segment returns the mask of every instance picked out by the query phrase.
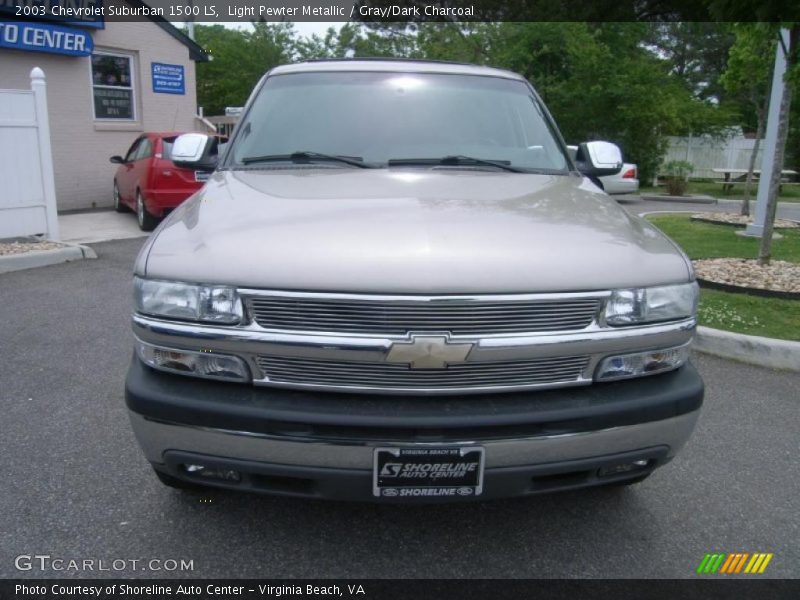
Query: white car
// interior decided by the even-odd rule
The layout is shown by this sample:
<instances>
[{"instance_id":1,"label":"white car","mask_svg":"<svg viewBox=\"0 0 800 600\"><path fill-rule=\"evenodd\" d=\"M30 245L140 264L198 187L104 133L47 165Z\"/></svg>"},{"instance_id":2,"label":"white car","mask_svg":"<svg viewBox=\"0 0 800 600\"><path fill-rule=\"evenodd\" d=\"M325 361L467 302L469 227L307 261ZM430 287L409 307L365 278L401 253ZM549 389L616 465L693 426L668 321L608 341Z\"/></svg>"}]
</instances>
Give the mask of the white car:
<instances>
[{"instance_id":1,"label":"white car","mask_svg":"<svg viewBox=\"0 0 800 600\"><path fill-rule=\"evenodd\" d=\"M620 172L614 175L604 176L598 178L601 183L604 190L607 194L632 194L638 192L639 186L639 181L637 177L637 164L624 163Z\"/></svg>"},{"instance_id":2,"label":"white car","mask_svg":"<svg viewBox=\"0 0 800 600\"><path fill-rule=\"evenodd\" d=\"M608 194L632 194L638 192L639 186L637 165L630 163L624 163L622 168L617 174L599 177L598 179L604 191ZM567 146L570 156L574 161L578 146L570 145Z\"/></svg>"}]
</instances>

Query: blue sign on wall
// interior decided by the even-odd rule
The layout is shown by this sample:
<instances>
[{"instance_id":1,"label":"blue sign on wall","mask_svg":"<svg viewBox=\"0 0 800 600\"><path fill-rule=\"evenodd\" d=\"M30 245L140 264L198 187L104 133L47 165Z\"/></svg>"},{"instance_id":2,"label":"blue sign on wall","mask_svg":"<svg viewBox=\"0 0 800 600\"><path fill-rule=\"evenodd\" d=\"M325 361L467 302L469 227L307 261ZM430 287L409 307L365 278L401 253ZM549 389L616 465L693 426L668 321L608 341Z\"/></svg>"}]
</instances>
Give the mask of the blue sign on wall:
<instances>
[{"instance_id":1,"label":"blue sign on wall","mask_svg":"<svg viewBox=\"0 0 800 600\"><path fill-rule=\"evenodd\" d=\"M91 36L88 32L70 27L40 23L31 23L19 21L0 21L0 48L9 48L19 50L40 52L73 56L87 56L91 54L93 49L93 41Z\"/></svg>"},{"instance_id":2,"label":"blue sign on wall","mask_svg":"<svg viewBox=\"0 0 800 600\"><path fill-rule=\"evenodd\" d=\"M180 65L157 63L151 63L152 81L152 88L154 93L185 94L185 86L184 67Z\"/></svg>"}]
</instances>

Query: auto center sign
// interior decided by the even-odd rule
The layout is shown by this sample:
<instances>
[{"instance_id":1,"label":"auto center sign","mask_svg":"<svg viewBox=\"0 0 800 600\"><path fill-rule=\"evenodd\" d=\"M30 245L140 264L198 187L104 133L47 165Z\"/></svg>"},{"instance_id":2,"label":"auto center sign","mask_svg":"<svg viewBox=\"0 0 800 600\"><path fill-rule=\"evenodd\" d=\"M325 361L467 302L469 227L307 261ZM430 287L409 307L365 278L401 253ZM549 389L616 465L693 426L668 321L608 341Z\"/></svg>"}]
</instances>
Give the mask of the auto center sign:
<instances>
[{"instance_id":1,"label":"auto center sign","mask_svg":"<svg viewBox=\"0 0 800 600\"><path fill-rule=\"evenodd\" d=\"M27 51L42 52L72 56L89 56L93 49L93 41L88 32L73 28L43 23L31 23L19 21L0 21L0 48L6 48Z\"/></svg>"}]
</instances>

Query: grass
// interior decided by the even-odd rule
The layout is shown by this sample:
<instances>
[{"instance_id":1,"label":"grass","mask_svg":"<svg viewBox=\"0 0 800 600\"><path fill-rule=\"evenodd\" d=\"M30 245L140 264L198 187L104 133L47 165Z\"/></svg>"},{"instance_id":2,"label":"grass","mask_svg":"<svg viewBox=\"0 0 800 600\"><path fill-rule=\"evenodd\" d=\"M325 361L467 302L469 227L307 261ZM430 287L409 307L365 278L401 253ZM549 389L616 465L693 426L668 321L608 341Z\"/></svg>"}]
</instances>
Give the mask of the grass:
<instances>
[{"instance_id":1,"label":"grass","mask_svg":"<svg viewBox=\"0 0 800 600\"><path fill-rule=\"evenodd\" d=\"M706 289L702 289L697 319L701 325L745 334L800 341L800 300L770 298ZM756 258L759 240L752 238L744 238L735 234L737 228L731 225L715 224L691 221L688 215L652 215L648 219L681 246L691 259L732 257L737 258ZM796 230L781 230L784 239L773 241L773 259L800 263L800 232Z\"/></svg>"},{"instance_id":2,"label":"grass","mask_svg":"<svg viewBox=\"0 0 800 600\"><path fill-rule=\"evenodd\" d=\"M689 215L651 215L648 219L681 246L690 258L697 259L729 257L755 259L758 255L760 239L736 235L735 231L742 228L730 225L691 221ZM778 231L784 238L777 240L773 239L772 248L772 259L800 263L800 229L782 229Z\"/></svg>"},{"instance_id":3,"label":"grass","mask_svg":"<svg viewBox=\"0 0 800 600\"><path fill-rule=\"evenodd\" d=\"M700 180L698 181L689 181L688 186L687 194L692 195L706 195L721 199L740 200L744 199L744 185L735 185L732 190L726 191L723 195L722 184L721 180L714 181L708 180ZM785 185L779 197L779 202L800 202L800 185ZM638 193L651 194L659 194L666 193L665 185L656 187L641 187ZM755 202L757 191L757 183L751 187L751 202Z\"/></svg>"},{"instance_id":4,"label":"grass","mask_svg":"<svg viewBox=\"0 0 800 600\"><path fill-rule=\"evenodd\" d=\"M737 294L701 288L701 296L698 311L698 318L701 325L746 334L787 340L800 341L800 300L758 297L745 294Z\"/></svg>"}]
</instances>

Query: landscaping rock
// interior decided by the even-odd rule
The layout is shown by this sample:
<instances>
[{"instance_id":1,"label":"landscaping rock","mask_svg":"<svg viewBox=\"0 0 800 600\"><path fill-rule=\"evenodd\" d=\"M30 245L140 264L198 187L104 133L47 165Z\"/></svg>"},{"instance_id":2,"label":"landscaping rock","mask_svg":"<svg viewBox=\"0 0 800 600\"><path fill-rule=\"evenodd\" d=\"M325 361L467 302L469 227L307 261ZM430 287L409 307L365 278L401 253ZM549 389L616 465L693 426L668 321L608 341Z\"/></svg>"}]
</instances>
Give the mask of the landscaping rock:
<instances>
[{"instance_id":1,"label":"landscaping rock","mask_svg":"<svg viewBox=\"0 0 800 600\"><path fill-rule=\"evenodd\" d=\"M786 261L772 260L769 266L759 266L756 260L735 258L698 259L693 262L697 278L721 284L781 292L800 293L800 265Z\"/></svg>"},{"instance_id":2,"label":"landscaping rock","mask_svg":"<svg viewBox=\"0 0 800 600\"><path fill-rule=\"evenodd\" d=\"M65 245L57 242L41 241L36 241L24 242L15 241L11 242L0 242L0 256L5 256L29 252L53 250L65 247Z\"/></svg>"}]
</instances>

